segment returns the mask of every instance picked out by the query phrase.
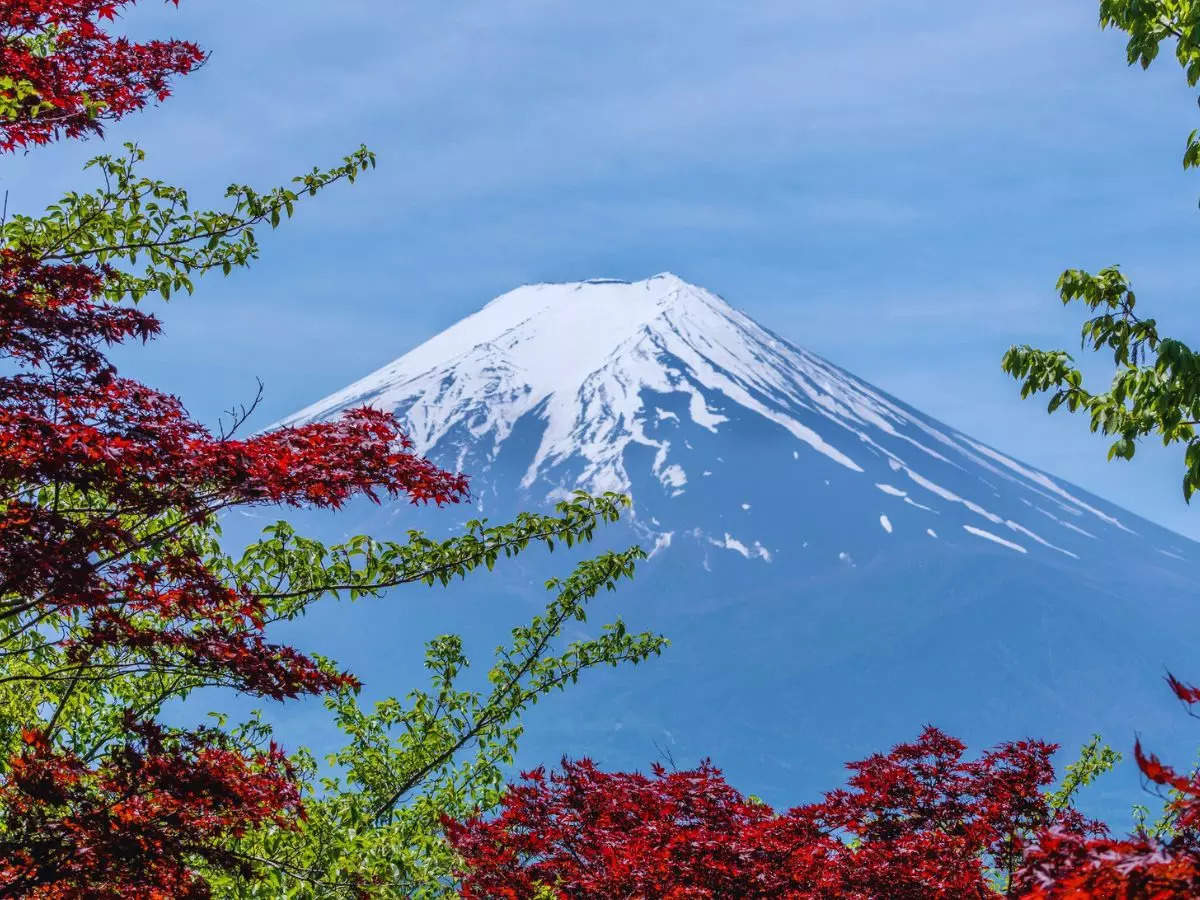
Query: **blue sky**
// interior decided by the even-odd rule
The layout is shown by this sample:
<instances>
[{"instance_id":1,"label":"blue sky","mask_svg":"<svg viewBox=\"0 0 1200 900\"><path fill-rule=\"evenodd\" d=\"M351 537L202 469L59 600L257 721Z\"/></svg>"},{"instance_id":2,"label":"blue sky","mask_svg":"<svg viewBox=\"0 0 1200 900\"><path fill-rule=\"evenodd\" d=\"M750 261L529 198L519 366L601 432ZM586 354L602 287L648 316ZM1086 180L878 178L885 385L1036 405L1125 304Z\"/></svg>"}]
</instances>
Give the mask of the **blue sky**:
<instances>
[{"instance_id":1,"label":"blue sky","mask_svg":"<svg viewBox=\"0 0 1200 900\"><path fill-rule=\"evenodd\" d=\"M774 331L825 356L956 428L1197 539L1200 521L1180 497L1181 455L1148 446L1133 465L1104 462L1104 444L1078 420L1046 417L1042 403L1020 401L998 360L1011 342L1077 347L1078 312L1060 309L1052 287L1061 268L1121 263L1165 331L1194 341L1198 179L1179 168L1185 137L1200 115L1169 53L1149 73L1125 67L1122 36L1096 28L1096 0L1017 0L1003 5L907 0L797 2L496 0L441 3L185 0L179 10L147 0L125 23L134 34L191 36L213 53L207 67L180 83L172 101L109 130L108 148L135 138L149 153L147 171L193 188L194 200L215 199L230 180L267 184L338 158L364 141L379 153L379 169L353 187L338 187L301 210L297 219L263 241L263 258L249 273L204 281L195 296L159 308L169 334L153 348L120 355L125 370L179 395L207 422L265 381L261 426L341 387L520 283L605 276L635 279L668 269L720 293ZM10 207L31 212L61 191L89 184L78 165L106 144L58 146L4 163Z\"/></svg>"}]
</instances>

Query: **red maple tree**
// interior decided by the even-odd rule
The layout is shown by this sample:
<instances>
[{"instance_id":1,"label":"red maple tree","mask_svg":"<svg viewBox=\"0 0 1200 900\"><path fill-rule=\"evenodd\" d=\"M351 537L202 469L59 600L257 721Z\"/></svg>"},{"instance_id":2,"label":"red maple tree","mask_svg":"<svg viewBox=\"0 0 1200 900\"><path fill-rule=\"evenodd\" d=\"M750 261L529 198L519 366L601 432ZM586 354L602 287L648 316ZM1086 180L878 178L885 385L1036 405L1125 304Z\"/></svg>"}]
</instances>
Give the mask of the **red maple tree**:
<instances>
[{"instance_id":1,"label":"red maple tree","mask_svg":"<svg viewBox=\"0 0 1200 900\"><path fill-rule=\"evenodd\" d=\"M122 36L112 36L99 27L103 20L113 20L121 9L137 0L0 0L0 151L10 151L19 146L43 144L61 136L73 138L102 133L102 123L143 107L146 103L168 97L170 76L191 73L206 57L194 43L177 40L134 43Z\"/></svg>"},{"instance_id":2,"label":"red maple tree","mask_svg":"<svg viewBox=\"0 0 1200 900\"><path fill-rule=\"evenodd\" d=\"M708 762L693 771L668 773L656 765L652 775L601 772L590 761L564 762L562 773L529 772L506 792L499 816L443 822L447 839L462 857L462 896L469 898L682 898L965 898L1018 897L1054 900L1113 898L1160 900L1200 896L1200 772L1182 775L1136 744L1134 758L1148 785L1170 791L1162 823L1119 839L1071 809L1055 809L1043 788L1052 781L1051 745L1031 740L1006 744L973 761L963 761L964 744L928 727L917 741L847 766L853 773L847 788L830 792L822 802L779 814L738 794ZM1172 691L1189 707L1200 703L1200 688L1167 676Z\"/></svg>"},{"instance_id":3,"label":"red maple tree","mask_svg":"<svg viewBox=\"0 0 1200 900\"><path fill-rule=\"evenodd\" d=\"M657 765L651 775L600 772L590 761L564 762L562 773L531 772L507 792L498 817L444 822L447 839L463 858L463 896L471 898L533 898L542 890L562 898L656 897L673 898L960 898L1001 896L1023 855L1027 835L1052 824L1073 834L1094 835L1099 828L1074 814L1054 811L1041 789L1052 780L1051 745L1031 740L1006 744L974 760L964 760L965 745L930 727L914 742L850 765L853 774L847 788L829 793L822 802L780 813L740 795L707 763L692 771L667 772Z\"/></svg>"},{"instance_id":4,"label":"red maple tree","mask_svg":"<svg viewBox=\"0 0 1200 900\"><path fill-rule=\"evenodd\" d=\"M0 248L0 638L4 682L51 680L66 685L64 699L79 682L160 671L275 699L317 693L354 683L354 677L265 638L263 597L214 570L194 535L224 509L265 503L336 508L353 496L408 496L412 501L453 502L466 497L466 481L416 456L392 416L360 409L335 422L285 428L238 441L193 422L178 399L119 375L105 353L114 344L152 339L161 329L155 317L113 299L106 289L120 273L101 261L102 241L84 262L13 243ZM217 730L170 731L129 710L120 731L87 759L58 743L54 722L22 732L18 754L0 762L0 897L201 897L208 887L188 866L189 858L222 868L245 864L228 850L229 839L263 822L287 825L303 814L291 768L278 748L247 749ZM133 0L0 0L0 151L101 132L102 125L167 95L171 76L188 73L205 58L195 44L179 41L134 44L100 26ZM36 655L38 666L13 665Z\"/></svg>"},{"instance_id":5,"label":"red maple tree","mask_svg":"<svg viewBox=\"0 0 1200 900\"><path fill-rule=\"evenodd\" d=\"M224 848L227 840L264 821L287 826L291 817L304 815L290 766L277 746L251 757L223 745L224 736L212 730L170 735L152 723L130 719L126 723L127 738L97 766L90 767L71 755L55 752L43 735L27 733L25 751L11 762L0 798L10 830L0 842L0 883L4 897L145 897L150 898L207 897L207 884L191 870L187 860L200 857L210 865L245 871L246 861Z\"/></svg>"}]
</instances>

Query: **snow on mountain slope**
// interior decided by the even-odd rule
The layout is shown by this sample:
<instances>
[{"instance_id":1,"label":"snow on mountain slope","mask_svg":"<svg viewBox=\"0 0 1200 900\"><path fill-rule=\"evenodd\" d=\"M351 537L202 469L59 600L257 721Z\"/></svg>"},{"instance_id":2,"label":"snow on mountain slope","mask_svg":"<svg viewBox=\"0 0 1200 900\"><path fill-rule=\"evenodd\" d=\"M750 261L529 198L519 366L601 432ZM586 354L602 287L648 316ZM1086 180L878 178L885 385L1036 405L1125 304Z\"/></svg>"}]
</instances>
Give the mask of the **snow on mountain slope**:
<instances>
[{"instance_id":1,"label":"snow on mountain slope","mask_svg":"<svg viewBox=\"0 0 1200 900\"><path fill-rule=\"evenodd\" d=\"M775 336L719 297L668 273L633 283L608 280L525 286L503 295L390 364L292 416L288 424L329 417L355 405L368 404L399 413L420 452L472 473L487 472L521 421L536 420L540 435L520 463L520 486L553 499L575 488L632 492L642 514L650 498L639 477L648 474L670 498L682 495L712 473L713 459L696 460L692 440L733 430L731 416L752 418L790 436L819 467L807 466L809 476L830 466L875 487L889 503L872 512L888 535L899 523L887 512L898 504L933 514L917 532L946 531L946 517L953 517L953 533L1024 553L1029 546L1077 559L1100 529L1134 533L1119 511L1086 501L1078 492L924 416L819 357ZM728 549L766 561L771 552L745 549L754 541L708 529L705 534ZM652 453L647 473L630 471L630 449L641 447ZM656 542L668 531L639 520Z\"/></svg>"}]
</instances>

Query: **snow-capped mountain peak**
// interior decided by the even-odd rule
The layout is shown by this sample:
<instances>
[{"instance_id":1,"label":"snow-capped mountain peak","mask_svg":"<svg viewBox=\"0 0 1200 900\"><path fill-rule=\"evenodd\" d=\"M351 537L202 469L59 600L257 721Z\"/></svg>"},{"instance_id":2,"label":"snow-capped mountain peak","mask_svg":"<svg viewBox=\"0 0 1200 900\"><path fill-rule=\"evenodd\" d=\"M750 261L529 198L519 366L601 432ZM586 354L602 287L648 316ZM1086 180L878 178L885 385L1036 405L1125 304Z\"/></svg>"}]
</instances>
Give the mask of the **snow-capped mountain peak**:
<instances>
[{"instance_id":1,"label":"snow-capped mountain peak","mask_svg":"<svg viewBox=\"0 0 1200 900\"><path fill-rule=\"evenodd\" d=\"M466 424L474 438L489 436L498 447L519 418L540 407L548 428L523 482L530 485L545 465L579 453L591 463L579 479L580 488L626 490L630 483L619 459L629 441L648 442L637 426L642 389L688 392L691 420L711 430L726 418L710 407L698 387L706 387L785 425L804 441L849 468L860 469L854 461L798 422L771 410L752 395L782 386L769 369L780 367L781 343L719 297L668 272L635 283L599 278L578 283L529 285L508 292L415 349L341 391L293 415L288 424L323 418L360 403L401 411L419 452L428 452L457 425Z\"/></svg>"},{"instance_id":2,"label":"snow-capped mountain peak","mask_svg":"<svg viewBox=\"0 0 1200 900\"><path fill-rule=\"evenodd\" d=\"M667 388L666 374L653 358L654 341L682 324L700 334L722 321L740 324L741 316L718 297L667 272L635 283L604 279L568 284L536 284L510 291L393 362L288 419L292 423L327 417L347 407L366 403L388 409L401 409L418 451L428 452L456 426L466 424L474 438L490 435L495 446L506 440L516 420L542 405L548 431L526 477L531 483L544 463L580 451L596 464L580 485L593 489L627 489L629 480L612 459L635 434L630 429L637 406L637 389L643 385ZM697 397L694 418L710 427L722 420Z\"/></svg>"},{"instance_id":3,"label":"snow-capped mountain peak","mask_svg":"<svg viewBox=\"0 0 1200 900\"><path fill-rule=\"evenodd\" d=\"M503 295L391 363L288 419L288 424L329 417L363 403L397 412L421 453L479 476L505 452L522 488L536 497L553 498L575 489L631 491L644 524L660 506L698 489L711 497L732 469L724 460L752 445L787 457L795 485L838 485L836 503L856 503L884 535L920 534L925 540L945 540L946 533L1026 553L1028 548L1076 559L1101 529L1133 534L1121 512L940 424L827 361L778 337L717 296L668 272L637 282L599 279L574 283L526 285ZM718 544L769 562L772 551L749 535L727 533L719 522L706 522L703 535L724 535ZM651 529L660 539L672 530L695 531L694 523L682 521Z\"/></svg>"}]
</instances>

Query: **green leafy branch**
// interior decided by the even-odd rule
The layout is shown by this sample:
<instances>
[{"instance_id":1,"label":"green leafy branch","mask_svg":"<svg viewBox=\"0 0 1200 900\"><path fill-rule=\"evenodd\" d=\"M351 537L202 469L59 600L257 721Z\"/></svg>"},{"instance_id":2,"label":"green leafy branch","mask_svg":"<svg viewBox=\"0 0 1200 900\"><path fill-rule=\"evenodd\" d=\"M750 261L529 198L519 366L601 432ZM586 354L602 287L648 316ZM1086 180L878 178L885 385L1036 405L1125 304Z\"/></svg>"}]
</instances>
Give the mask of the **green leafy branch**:
<instances>
[{"instance_id":1,"label":"green leafy branch","mask_svg":"<svg viewBox=\"0 0 1200 900\"><path fill-rule=\"evenodd\" d=\"M193 276L218 268L226 275L235 267L244 267L259 256L254 227L265 223L274 228L293 215L297 202L341 180L350 182L375 165L375 155L364 146L344 158L340 165L324 170L318 168L292 179L292 187L278 186L262 192L243 184L231 184L224 193L228 203L225 209L192 211L187 190L137 174L146 154L134 144L126 144L125 156L98 156L86 165L100 172L103 184L89 193L70 192L38 217L15 215L0 227L0 243L44 262L87 263L107 267L109 274L105 296L114 301L129 298L136 302L154 291L167 300L174 291L193 291Z\"/></svg>"},{"instance_id":2,"label":"green leafy branch","mask_svg":"<svg viewBox=\"0 0 1200 900\"><path fill-rule=\"evenodd\" d=\"M1052 413L1065 405L1070 412L1088 412L1092 431L1115 437L1109 449L1108 458L1133 459L1138 439L1157 433L1165 446L1178 443L1186 444L1183 494L1188 500L1200 484L1200 442L1195 433L1200 421L1200 356L1180 341L1161 338L1154 319L1140 319L1135 313L1136 298L1125 276L1114 266L1094 274L1070 269L1059 278L1058 291L1064 304L1078 301L1097 313L1082 325L1081 345L1093 351L1111 350L1116 370L1108 391L1093 393L1083 386L1083 376L1070 354L1062 350L1046 351L1025 345L1011 347L1002 359L1003 370L1021 382L1021 397L1052 391L1047 409Z\"/></svg>"},{"instance_id":3,"label":"green leafy branch","mask_svg":"<svg viewBox=\"0 0 1200 900\"><path fill-rule=\"evenodd\" d=\"M390 697L366 711L350 691L326 699L349 743L329 759L342 777L327 777L309 794L307 819L296 832L269 828L248 837L238 851L259 864L260 883L223 884L226 896L346 897L429 897L452 893L455 856L439 837L441 815L464 815L496 807L504 791L504 767L512 763L523 730L519 717L542 697L576 681L585 670L604 665L636 664L660 653L667 643L661 635L629 633L620 620L605 626L599 636L553 649L567 622L586 622L586 603L602 589L614 590L619 581L630 577L643 552L636 547L581 562L568 578L546 582L556 596L526 625L513 629L511 642L497 649L485 692L457 687L469 664L459 637L445 634L427 644L426 667L432 672L430 689L411 692L405 703ZM318 771L310 755L303 754L296 760L312 782Z\"/></svg>"},{"instance_id":4,"label":"green leafy branch","mask_svg":"<svg viewBox=\"0 0 1200 900\"><path fill-rule=\"evenodd\" d=\"M1112 770L1122 760L1122 754L1104 743L1100 735L1096 734L1081 749L1077 759L1066 766L1062 780L1058 788L1048 795L1050 808L1057 812L1071 809L1076 795L1081 789L1089 785L1101 776Z\"/></svg>"},{"instance_id":5,"label":"green leafy branch","mask_svg":"<svg viewBox=\"0 0 1200 900\"><path fill-rule=\"evenodd\" d=\"M486 519L467 522L465 533L442 541L434 541L415 529L408 532L407 542L380 541L363 535L332 547L300 535L286 522L278 522L265 530L263 539L248 548L239 560L225 559L223 565L229 578L269 603L275 618L292 618L323 594L344 593L351 599L376 595L388 588L409 583L446 584L481 566L491 571L498 559L513 557L534 544L552 551L557 543L567 547L592 538L596 525L615 522L630 504L629 498L615 493L593 496L581 491L556 505L556 516L521 512L512 523L489 525Z\"/></svg>"}]
</instances>

